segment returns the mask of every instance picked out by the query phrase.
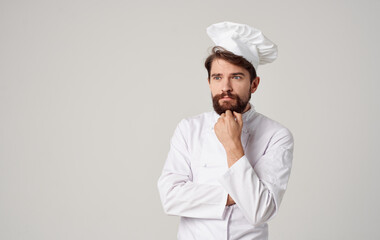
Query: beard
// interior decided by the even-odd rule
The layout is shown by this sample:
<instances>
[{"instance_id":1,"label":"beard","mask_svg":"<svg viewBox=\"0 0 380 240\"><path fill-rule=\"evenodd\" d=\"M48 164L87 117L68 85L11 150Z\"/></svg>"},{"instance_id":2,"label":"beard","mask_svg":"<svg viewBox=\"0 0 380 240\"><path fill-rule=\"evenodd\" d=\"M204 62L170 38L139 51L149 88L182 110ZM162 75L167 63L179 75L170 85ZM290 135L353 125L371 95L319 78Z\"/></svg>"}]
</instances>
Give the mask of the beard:
<instances>
[{"instance_id":1,"label":"beard","mask_svg":"<svg viewBox=\"0 0 380 240\"><path fill-rule=\"evenodd\" d=\"M214 96L212 96L213 106L214 109L220 116L223 112L224 114L226 110L231 110L232 112L234 111L238 113L243 113L249 102L251 97L251 93L249 90L248 95L249 96L245 99L240 98L238 95L232 94L228 91L229 92L224 92L221 94L217 94ZM227 96L231 98L231 100L227 101L225 101L220 104L219 101L221 99L226 96Z\"/></svg>"}]
</instances>

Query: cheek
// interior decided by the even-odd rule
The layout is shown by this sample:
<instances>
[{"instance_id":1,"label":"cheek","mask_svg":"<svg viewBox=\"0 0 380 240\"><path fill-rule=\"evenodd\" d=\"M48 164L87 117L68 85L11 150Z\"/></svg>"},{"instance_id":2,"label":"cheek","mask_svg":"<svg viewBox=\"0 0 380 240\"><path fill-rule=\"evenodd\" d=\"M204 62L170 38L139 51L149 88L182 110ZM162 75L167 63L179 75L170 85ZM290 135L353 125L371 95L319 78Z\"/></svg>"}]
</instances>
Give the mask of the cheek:
<instances>
[{"instance_id":1,"label":"cheek","mask_svg":"<svg viewBox=\"0 0 380 240\"><path fill-rule=\"evenodd\" d=\"M236 91L240 93L241 94L246 94L249 90L249 92L251 91L251 87L250 84L243 84L239 85L235 87Z\"/></svg>"},{"instance_id":2,"label":"cheek","mask_svg":"<svg viewBox=\"0 0 380 240\"><path fill-rule=\"evenodd\" d=\"M213 95L215 95L217 92L218 94L219 88L217 84L210 84L209 87L212 94Z\"/></svg>"}]
</instances>

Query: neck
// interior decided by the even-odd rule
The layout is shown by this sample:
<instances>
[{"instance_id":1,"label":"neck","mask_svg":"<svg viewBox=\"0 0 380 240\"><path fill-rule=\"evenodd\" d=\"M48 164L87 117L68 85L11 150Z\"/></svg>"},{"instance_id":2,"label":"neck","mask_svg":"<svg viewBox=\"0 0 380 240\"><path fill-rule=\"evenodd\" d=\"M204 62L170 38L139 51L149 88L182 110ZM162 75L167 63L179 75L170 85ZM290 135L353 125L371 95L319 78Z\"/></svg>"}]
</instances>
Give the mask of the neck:
<instances>
[{"instance_id":1,"label":"neck","mask_svg":"<svg viewBox=\"0 0 380 240\"><path fill-rule=\"evenodd\" d=\"M251 106L249 102L243 112L244 113L250 110Z\"/></svg>"}]
</instances>

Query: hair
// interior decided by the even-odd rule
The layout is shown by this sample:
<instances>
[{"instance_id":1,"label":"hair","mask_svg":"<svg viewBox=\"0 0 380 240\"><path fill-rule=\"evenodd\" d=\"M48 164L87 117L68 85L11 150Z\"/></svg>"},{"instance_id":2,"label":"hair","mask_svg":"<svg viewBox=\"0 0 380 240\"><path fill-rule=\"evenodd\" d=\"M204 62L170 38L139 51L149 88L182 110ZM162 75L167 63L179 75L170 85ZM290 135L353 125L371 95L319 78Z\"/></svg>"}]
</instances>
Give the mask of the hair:
<instances>
[{"instance_id":1,"label":"hair","mask_svg":"<svg viewBox=\"0 0 380 240\"><path fill-rule=\"evenodd\" d=\"M246 60L246 59L231 52L219 46L212 47L212 51L205 61L205 68L207 69L208 73L208 79L210 82L210 75L212 62L216 59L222 59L230 63L244 68L249 72L250 76L250 83L254 82L253 81L257 76L256 71L252 64Z\"/></svg>"}]
</instances>

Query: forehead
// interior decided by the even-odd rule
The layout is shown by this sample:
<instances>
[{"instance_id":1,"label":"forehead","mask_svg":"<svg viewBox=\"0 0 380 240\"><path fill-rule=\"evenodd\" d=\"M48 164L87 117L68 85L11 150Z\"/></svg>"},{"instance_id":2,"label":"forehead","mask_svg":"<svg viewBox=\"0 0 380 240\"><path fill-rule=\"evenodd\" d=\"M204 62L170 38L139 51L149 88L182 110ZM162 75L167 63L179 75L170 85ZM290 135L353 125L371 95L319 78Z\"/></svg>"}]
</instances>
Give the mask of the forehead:
<instances>
[{"instance_id":1,"label":"forehead","mask_svg":"<svg viewBox=\"0 0 380 240\"><path fill-rule=\"evenodd\" d=\"M217 58L215 59L214 59L211 65L211 70L210 68L211 73L222 73L226 74L235 72L239 72L248 73L248 71L244 68L240 66L236 65L233 64L227 61L222 59Z\"/></svg>"}]
</instances>

